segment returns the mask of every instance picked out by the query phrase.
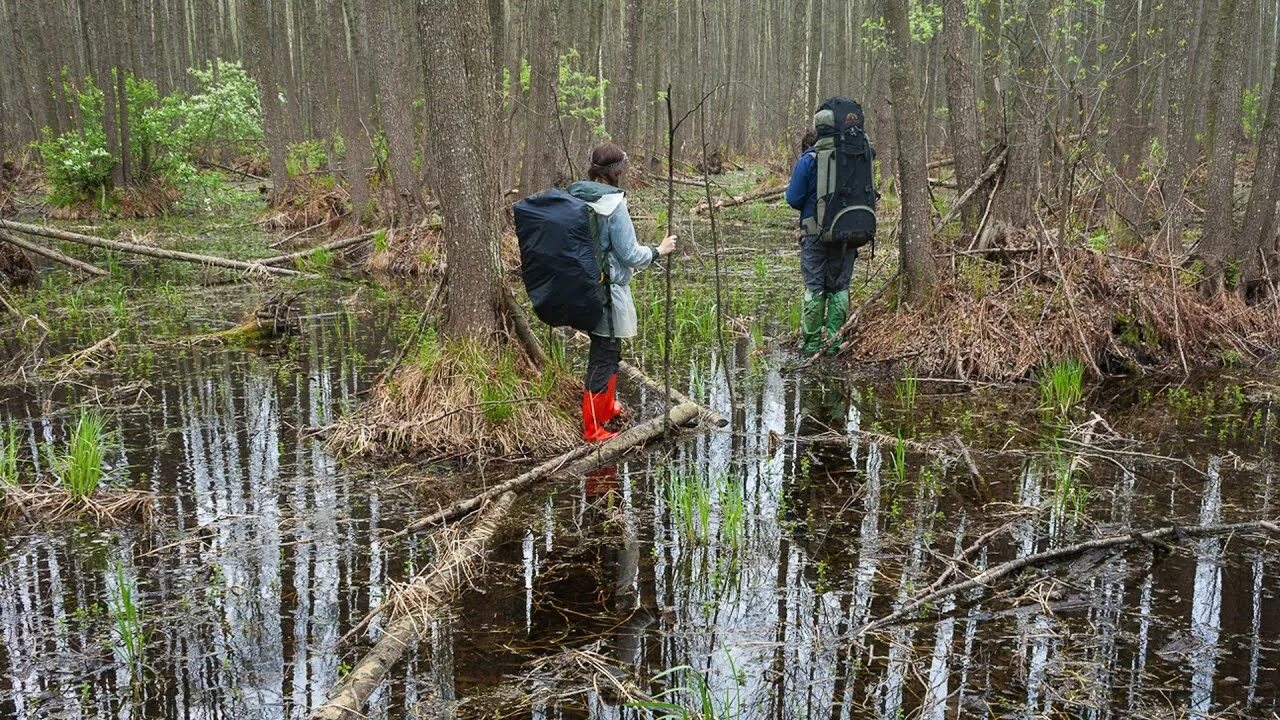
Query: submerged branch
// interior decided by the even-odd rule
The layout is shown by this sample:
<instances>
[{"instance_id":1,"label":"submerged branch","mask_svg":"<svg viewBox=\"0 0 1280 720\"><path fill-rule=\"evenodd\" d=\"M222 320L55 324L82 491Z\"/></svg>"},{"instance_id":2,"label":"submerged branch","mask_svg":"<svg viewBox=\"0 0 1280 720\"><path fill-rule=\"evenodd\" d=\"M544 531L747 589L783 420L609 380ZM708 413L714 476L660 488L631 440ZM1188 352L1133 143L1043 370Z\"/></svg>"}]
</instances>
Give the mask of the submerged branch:
<instances>
[{"instance_id":1,"label":"submerged branch","mask_svg":"<svg viewBox=\"0 0 1280 720\"><path fill-rule=\"evenodd\" d=\"M931 590L917 597L893 613L864 625L854 633L854 637L861 637L872 631L901 622L923 607L939 600L975 589L984 588L1023 569L1050 565L1071 559L1091 550L1120 550L1132 544L1160 545L1190 539L1264 530L1280 535L1280 526L1270 520L1194 527L1171 526L1143 532L1132 532L1096 538L1069 546L1057 548L1015 559L993 567L969 579Z\"/></svg>"}]
</instances>

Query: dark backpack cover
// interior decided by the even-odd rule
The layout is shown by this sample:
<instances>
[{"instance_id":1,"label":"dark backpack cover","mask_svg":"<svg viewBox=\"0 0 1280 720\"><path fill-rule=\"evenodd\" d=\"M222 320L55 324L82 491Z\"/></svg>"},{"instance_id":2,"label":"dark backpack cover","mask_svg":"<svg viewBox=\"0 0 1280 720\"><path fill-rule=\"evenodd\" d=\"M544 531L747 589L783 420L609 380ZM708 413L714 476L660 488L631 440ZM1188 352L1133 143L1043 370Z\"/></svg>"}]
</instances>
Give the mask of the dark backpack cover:
<instances>
[{"instance_id":1,"label":"dark backpack cover","mask_svg":"<svg viewBox=\"0 0 1280 720\"><path fill-rule=\"evenodd\" d=\"M864 129L865 116L860 105L855 100L834 96L823 103L815 115L815 128L819 137L816 145L818 182L818 220L822 239L860 247L874 240L877 225L875 211L877 196L874 186L872 162L875 154Z\"/></svg>"},{"instance_id":2,"label":"dark backpack cover","mask_svg":"<svg viewBox=\"0 0 1280 720\"><path fill-rule=\"evenodd\" d=\"M605 312L599 263L593 225L594 213L587 203L561 190L551 189L517 202L514 207L514 217L521 258L521 274L535 313L539 319L551 326L568 326L589 333L597 327Z\"/></svg>"}]
</instances>

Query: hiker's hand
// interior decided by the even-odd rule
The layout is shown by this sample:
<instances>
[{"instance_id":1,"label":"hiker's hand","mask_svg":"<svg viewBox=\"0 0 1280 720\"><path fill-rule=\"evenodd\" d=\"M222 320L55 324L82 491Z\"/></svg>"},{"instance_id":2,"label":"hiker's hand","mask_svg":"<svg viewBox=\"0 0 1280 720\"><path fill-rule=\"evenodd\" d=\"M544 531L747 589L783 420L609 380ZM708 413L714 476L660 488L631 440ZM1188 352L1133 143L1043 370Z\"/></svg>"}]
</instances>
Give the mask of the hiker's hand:
<instances>
[{"instance_id":1,"label":"hiker's hand","mask_svg":"<svg viewBox=\"0 0 1280 720\"><path fill-rule=\"evenodd\" d=\"M658 245L658 252L660 256L666 256L671 254L676 248L677 235L669 235Z\"/></svg>"}]
</instances>

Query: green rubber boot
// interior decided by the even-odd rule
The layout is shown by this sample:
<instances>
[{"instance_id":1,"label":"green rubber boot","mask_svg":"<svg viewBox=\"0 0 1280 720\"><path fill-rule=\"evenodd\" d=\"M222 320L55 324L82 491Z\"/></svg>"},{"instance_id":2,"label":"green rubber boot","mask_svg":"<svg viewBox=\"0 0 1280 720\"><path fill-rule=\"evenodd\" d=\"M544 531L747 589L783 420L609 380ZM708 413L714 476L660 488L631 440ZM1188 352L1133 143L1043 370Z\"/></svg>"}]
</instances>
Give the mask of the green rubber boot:
<instances>
[{"instance_id":1,"label":"green rubber boot","mask_svg":"<svg viewBox=\"0 0 1280 720\"><path fill-rule=\"evenodd\" d=\"M845 290L840 292L827 295L826 313L825 317L828 342L825 352L829 357L837 354L841 342L840 331L847 318L849 301L849 292Z\"/></svg>"},{"instance_id":2,"label":"green rubber boot","mask_svg":"<svg viewBox=\"0 0 1280 720\"><path fill-rule=\"evenodd\" d=\"M822 348L823 340L823 325L826 299L826 295L806 289L803 300L802 311L802 339L799 349L802 354L812 354L817 352Z\"/></svg>"}]
</instances>

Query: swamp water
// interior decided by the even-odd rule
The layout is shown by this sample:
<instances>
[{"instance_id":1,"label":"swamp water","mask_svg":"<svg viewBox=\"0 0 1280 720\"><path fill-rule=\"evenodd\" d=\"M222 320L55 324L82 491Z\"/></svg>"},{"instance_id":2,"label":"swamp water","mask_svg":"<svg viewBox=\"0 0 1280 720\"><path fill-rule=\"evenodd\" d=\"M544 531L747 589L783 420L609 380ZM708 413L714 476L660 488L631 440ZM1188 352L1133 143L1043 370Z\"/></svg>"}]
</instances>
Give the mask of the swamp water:
<instances>
[{"instance_id":1,"label":"swamp water","mask_svg":"<svg viewBox=\"0 0 1280 720\"><path fill-rule=\"evenodd\" d=\"M523 496L471 590L391 675L369 710L370 717L644 717L667 712L636 707L647 697L724 718L1164 717L1275 717L1280 681L1280 560L1275 544L1228 536L1183 542L1173 554L1145 546L1121 555L1090 555L981 595L969 591L930 606L920 620L856 638L856 630L919 592L974 538L1009 522L1011 528L972 560L976 569L1115 530L1275 518L1273 393L1263 381L1219 377L1173 389L1131 383L1100 387L1086 401L1125 441L1095 422L1093 435L1044 417L1027 389L964 393L949 383L865 383L782 369L786 352L740 338L730 352L738 410L730 412L723 376L694 361L694 392L734 418L730 430L692 435L585 478L548 484ZM158 346L144 370L89 372L70 383L3 386L0 419L17 425L25 457L37 474L48 473L44 448L63 442L74 422L73 401L97 395L116 434L107 451L112 480L157 493L150 524L23 526L5 532L0 568L0 718L301 718L324 697L381 627L344 646L339 640L401 580L432 561L431 541L387 542L384 537L445 498L413 470L339 463L316 431L356 404L395 347L395 307L344 291L308 293L302 331L268 352L232 347ZM210 308L234 303L242 291L233 286L205 291ZM961 461L954 435L970 447L982 481ZM451 495L484 480L469 476L451 484ZM509 475L492 465L482 473L489 482Z\"/></svg>"}]
</instances>

